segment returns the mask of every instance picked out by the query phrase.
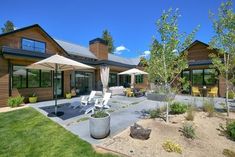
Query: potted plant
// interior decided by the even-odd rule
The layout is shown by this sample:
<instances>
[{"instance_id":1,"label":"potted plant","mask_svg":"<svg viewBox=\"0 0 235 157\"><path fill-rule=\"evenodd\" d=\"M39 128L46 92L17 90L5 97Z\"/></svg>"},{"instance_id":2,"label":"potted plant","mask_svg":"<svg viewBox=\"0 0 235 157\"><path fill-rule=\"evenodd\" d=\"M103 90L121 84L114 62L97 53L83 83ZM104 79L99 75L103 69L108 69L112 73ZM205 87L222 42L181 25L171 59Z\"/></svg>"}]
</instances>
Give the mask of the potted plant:
<instances>
[{"instance_id":1,"label":"potted plant","mask_svg":"<svg viewBox=\"0 0 235 157\"><path fill-rule=\"evenodd\" d=\"M66 95L66 99L71 99L72 95L71 93L66 93L65 97Z\"/></svg>"},{"instance_id":2,"label":"potted plant","mask_svg":"<svg viewBox=\"0 0 235 157\"><path fill-rule=\"evenodd\" d=\"M90 116L89 121L90 133L91 137L95 138L96 139L100 139L104 138L108 136L110 132L110 114L106 112L102 109L96 111Z\"/></svg>"},{"instance_id":3,"label":"potted plant","mask_svg":"<svg viewBox=\"0 0 235 157\"><path fill-rule=\"evenodd\" d=\"M32 103L36 103L37 101L37 97L35 93L34 93L30 96L29 97L29 102Z\"/></svg>"}]
</instances>

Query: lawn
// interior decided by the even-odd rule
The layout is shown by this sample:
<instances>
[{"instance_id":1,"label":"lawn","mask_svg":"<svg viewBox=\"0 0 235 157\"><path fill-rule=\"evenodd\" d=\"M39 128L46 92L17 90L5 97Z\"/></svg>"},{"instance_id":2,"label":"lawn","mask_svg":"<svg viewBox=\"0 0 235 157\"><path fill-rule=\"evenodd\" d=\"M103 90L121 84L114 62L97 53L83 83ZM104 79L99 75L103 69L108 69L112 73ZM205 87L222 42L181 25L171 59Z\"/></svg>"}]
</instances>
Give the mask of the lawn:
<instances>
[{"instance_id":1,"label":"lawn","mask_svg":"<svg viewBox=\"0 0 235 157\"><path fill-rule=\"evenodd\" d=\"M109 157L114 156L109 154L100 154L96 153L90 144L82 140L78 137L74 135L38 112L32 108L27 108L5 113L0 113L0 156L3 157L15 156L20 157L26 157L24 156L33 157L41 156L50 157L85 157Z\"/></svg>"}]
</instances>

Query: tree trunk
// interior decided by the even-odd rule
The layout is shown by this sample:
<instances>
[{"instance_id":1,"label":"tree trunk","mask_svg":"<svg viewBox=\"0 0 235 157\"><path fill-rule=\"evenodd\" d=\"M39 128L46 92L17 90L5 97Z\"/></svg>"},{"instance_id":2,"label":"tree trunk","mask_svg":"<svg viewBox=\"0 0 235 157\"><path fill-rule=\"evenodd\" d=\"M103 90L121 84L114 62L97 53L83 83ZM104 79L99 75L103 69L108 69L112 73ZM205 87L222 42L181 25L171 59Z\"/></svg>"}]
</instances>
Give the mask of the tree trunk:
<instances>
[{"instance_id":1,"label":"tree trunk","mask_svg":"<svg viewBox=\"0 0 235 157\"><path fill-rule=\"evenodd\" d=\"M228 66L229 62L229 54L227 54L227 58L225 53L225 55L225 61L224 61L226 65L226 73L225 71L226 79L226 98L225 102L226 100L227 112L227 116L229 116L229 111L230 109L228 101L228 93L229 89L228 78L228 72L229 64Z\"/></svg>"}]
</instances>

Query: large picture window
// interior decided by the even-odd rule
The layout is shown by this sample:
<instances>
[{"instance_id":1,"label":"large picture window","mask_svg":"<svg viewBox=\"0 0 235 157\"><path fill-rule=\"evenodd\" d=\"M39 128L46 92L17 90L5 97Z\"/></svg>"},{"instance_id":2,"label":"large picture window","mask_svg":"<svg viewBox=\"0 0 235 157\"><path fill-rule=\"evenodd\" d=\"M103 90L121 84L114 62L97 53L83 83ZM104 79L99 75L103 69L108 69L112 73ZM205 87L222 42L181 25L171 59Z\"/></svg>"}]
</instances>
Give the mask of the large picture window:
<instances>
[{"instance_id":1,"label":"large picture window","mask_svg":"<svg viewBox=\"0 0 235 157\"><path fill-rule=\"evenodd\" d=\"M215 85L217 82L218 72L214 69L201 69L199 70L193 70L192 73L192 79L193 85Z\"/></svg>"},{"instance_id":2,"label":"large picture window","mask_svg":"<svg viewBox=\"0 0 235 157\"><path fill-rule=\"evenodd\" d=\"M143 75L136 75L135 78L135 83L138 84L145 82L144 81L144 79Z\"/></svg>"},{"instance_id":3,"label":"large picture window","mask_svg":"<svg viewBox=\"0 0 235 157\"><path fill-rule=\"evenodd\" d=\"M29 89L31 87L40 87L40 71L38 70L34 70L28 69L27 76L28 74L28 85Z\"/></svg>"},{"instance_id":4,"label":"large picture window","mask_svg":"<svg viewBox=\"0 0 235 157\"><path fill-rule=\"evenodd\" d=\"M27 83L26 80L27 72L25 68L25 66L13 66L13 71L12 76L13 74L12 81L12 86L15 88L26 88L27 86L26 87Z\"/></svg>"},{"instance_id":5,"label":"large picture window","mask_svg":"<svg viewBox=\"0 0 235 157\"><path fill-rule=\"evenodd\" d=\"M109 79L109 87L116 86L117 86L117 74L111 73L110 72Z\"/></svg>"},{"instance_id":6,"label":"large picture window","mask_svg":"<svg viewBox=\"0 0 235 157\"><path fill-rule=\"evenodd\" d=\"M51 87L52 82L51 71L43 70L41 72L41 87Z\"/></svg>"},{"instance_id":7,"label":"large picture window","mask_svg":"<svg viewBox=\"0 0 235 157\"><path fill-rule=\"evenodd\" d=\"M203 70L195 70L191 71L193 72L193 81L192 79L193 85L203 85Z\"/></svg>"},{"instance_id":8,"label":"large picture window","mask_svg":"<svg viewBox=\"0 0 235 157\"><path fill-rule=\"evenodd\" d=\"M46 46L45 42L42 42L34 40L23 38L22 41L21 46L22 44L22 49L32 51L40 52L45 53L46 47Z\"/></svg>"},{"instance_id":9,"label":"large picture window","mask_svg":"<svg viewBox=\"0 0 235 157\"><path fill-rule=\"evenodd\" d=\"M44 87L50 87L52 86L52 82L51 71L38 70L26 69L25 66L13 65L12 82L12 87L15 88L27 88Z\"/></svg>"}]
</instances>

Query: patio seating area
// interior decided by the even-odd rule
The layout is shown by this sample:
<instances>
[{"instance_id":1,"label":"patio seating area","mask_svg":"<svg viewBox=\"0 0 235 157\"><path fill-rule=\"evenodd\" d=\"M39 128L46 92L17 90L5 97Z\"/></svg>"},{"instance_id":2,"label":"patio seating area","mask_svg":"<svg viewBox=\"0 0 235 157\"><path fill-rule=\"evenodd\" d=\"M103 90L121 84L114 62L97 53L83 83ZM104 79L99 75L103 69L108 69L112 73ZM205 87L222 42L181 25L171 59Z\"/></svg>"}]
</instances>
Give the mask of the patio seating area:
<instances>
[{"instance_id":1,"label":"patio seating area","mask_svg":"<svg viewBox=\"0 0 235 157\"><path fill-rule=\"evenodd\" d=\"M145 96L141 97L129 97L117 95L112 97L108 102L110 108L105 110L110 113L111 117L111 132L109 137L112 137L116 135L144 117L142 112L144 111L166 105L162 102L148 100ZM76 108L68 107L74 102L78 103L81 101L81 97L76 97L71 99L62 99L58 100L58 111L63 111L64 115L60 117L49 117L54 121L62 126L74 134L87 141L92 144L97 144L105 140L99 140L91 138L89 132L89 123L88 119L91 114L85 114L85 110L91 106L90 104ZM34 108L46 116L54 109L54 101L46 101L33 104L27 105ZM197 107L201 107L204 100L210 100L210 98L199 97L195 97L186 95L176 95L175 101L185 102L186 104L194 102ZM213 99L215 104L215 108L220 109L223 107L219 104L225 101L223 98L217 98L217 97ZM231 105L231 109L235 109L235 101L228 101ZM94 96L97 98L102 98L99 96Z\"/></svg>"}]
</instances>

